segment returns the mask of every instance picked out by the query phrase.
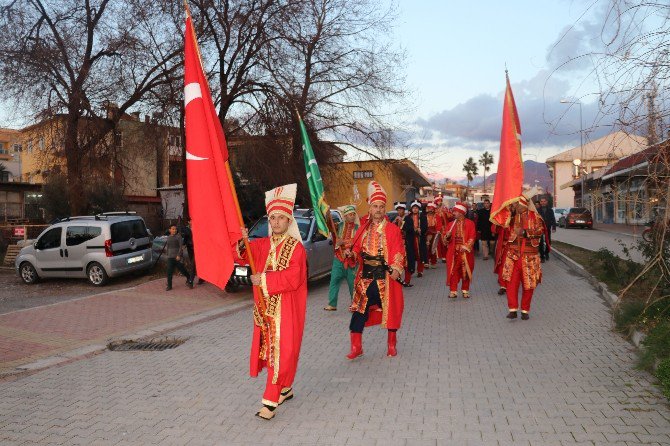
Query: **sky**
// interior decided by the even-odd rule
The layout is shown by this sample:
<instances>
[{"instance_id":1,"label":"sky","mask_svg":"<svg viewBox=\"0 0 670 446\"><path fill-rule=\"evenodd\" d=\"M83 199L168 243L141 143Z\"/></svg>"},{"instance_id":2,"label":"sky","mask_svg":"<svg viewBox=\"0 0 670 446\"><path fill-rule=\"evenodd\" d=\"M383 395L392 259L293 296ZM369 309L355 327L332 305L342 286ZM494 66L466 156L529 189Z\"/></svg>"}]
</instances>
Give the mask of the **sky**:
<instances>
[{"instance_id":1,"label":"sky","mask_svg":"<svg viewBox=\"0 0 670 446\"><path fill-rule=\"evenodd\" d=\"M462 165L469 156L477 158L487 149L497 161L502 114L502 99L505 86L505 66L508 70L521 120L524 158L541 162L560 151L579 145L580 131L579 106L560 103L561 99L580 100L583 105L583 128L589 128L595 117L597 105L589 61L583 58L554 70L566 61L599 45L605 1L591 0L514 0L507 2L484 0L469 2L449 0L398 0L398 25L394 35L408 55L407 82L416 110L404 118L413 128L412 146L416 149L408 153L424 172L435 178L445 177L457 179L463 178ZM593 140L607 130L599 129L584 134Z\"/></svg>"}]
</instances>

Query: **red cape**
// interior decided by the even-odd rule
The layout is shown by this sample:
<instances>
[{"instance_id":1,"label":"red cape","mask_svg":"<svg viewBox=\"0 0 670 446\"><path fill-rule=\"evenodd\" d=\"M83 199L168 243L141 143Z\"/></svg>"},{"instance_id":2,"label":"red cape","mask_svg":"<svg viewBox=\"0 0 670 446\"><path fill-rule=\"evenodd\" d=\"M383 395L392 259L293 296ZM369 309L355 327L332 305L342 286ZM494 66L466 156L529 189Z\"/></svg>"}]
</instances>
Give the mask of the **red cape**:
<instances>
[{"instance_id":1,"label":"red cape","mask_svg":"<svg viewBox=\"0 0 670 446\"><path fill-rule=\"evenodd\" d=\"M280 351L277 383L287 388L292 385L297 369L304 327L307 295L307 275L306 252L301 242L297 244L293 252L287 268L281 271L267 271L266 276L267 291L272 295L281 293ZM254 377L266 366L266 361L259 358L261 334L259 327L254 324L250 363L250 375ZM270 246L270 239L266 237L251 242L251 248L257 272L262 272L269 254ZM260 286L252 288L256 305L261 295Z\"/></svg>"},{"instance_id":2,"label":"red cape","mask_svg":"<svg viewBox=\"0 0 670 446\"><path fill-rule=\"evenodd\" d=\"M460 254L455 251L456 246L455 239L455 230L457 222L456 220L452 229L452 223L447 224L447 231L452 230L452 235L449 241L448 245L446 258L447 262L447 285L449 285L449 276L451 274L454 256ZM475 222L466 218L463 221L463 241L466 245L469 240L475 240L476 234ZM466 258L469 268L471 274L474 269L474 250L472 245L470 252L465 253Z\"/></svg>"},{"instance_id":3,"label":"red cape","mask_svg":"<svg viewBox=\"0 0 670 446\"><path fill-rule=\"evenodd\" d=\"M399 329L401 325L404 306L404 302L402 285L395 280L390 279L390 274L386 273L386 295L381 297L383 310L382 321L370 320L365 326L381 323L384 328L391 329ZM399 272L404 270L405 247L401 231L397 226L386 221L384 229L386 241L384 253L384 257L388 265L394 265L399 266ZM355 281L361 280L362 268L361 248L362 232L368 229L367 225L362 223L355 237L355 243L353 248L358 264L358 268ZM389 304L384 305L385 301ZM386 321L385 326L383 321Z\"/></svg>"}]
</instances>

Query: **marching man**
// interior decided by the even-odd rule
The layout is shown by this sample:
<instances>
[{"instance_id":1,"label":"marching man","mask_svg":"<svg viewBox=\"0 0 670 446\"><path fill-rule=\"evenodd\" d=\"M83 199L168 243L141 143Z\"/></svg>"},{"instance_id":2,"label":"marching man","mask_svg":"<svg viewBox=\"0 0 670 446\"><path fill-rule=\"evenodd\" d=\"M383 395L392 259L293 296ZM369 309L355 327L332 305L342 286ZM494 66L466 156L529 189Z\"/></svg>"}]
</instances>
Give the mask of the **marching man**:
<instances>
[{"instance_id":1,"label":"marching man","mask_svg":"<svg viewBox=\"0 0 670 446\"><path fill-rule=\"evenodd\" d=\"M388 330L387 347L387 356L392 357L397 356L397 331L400 327L404 305L402 286L398 281L404 269L404 246L400 229L386 219L385 211L387 196L381 185L372 180L368 187L369 219L357 232L352 250L347 252L347 257L351 257L359 264L355 281L353 301L350 310L352 314L350 325L351 351L346 357L351 360L363 355L362 342L362 334L365 326L380 324Z\"/></svg>"},{"instance_id":2,"label":"marching man","mask_svg":"<svg viewBox=\"0 0 670 446\"><path fill-rule=\"evenodd\" d=\"M395 203L395 208L398 214L393 223L400 228L402 235L405 248L405 267L404 286L409 287L413 286L410 282L415 269L416 261L416 257L414 243L415 238L414 231L414 227L411 216L406 214L406 204L402 202Z\"/></svg>"},{"instance_id":3,"label":"marching man","mask_svg":"<svg viewBox=\"0 0 670 446\"><path fill-rule=\"evenodd\" d=\"M329 304L323 309L327 311L333 311L337 310L337 304L340 286L343 279L346 279L348 286L350 298L353 296L353 288L355 273L355 265L352 259L345 258L344 253L346 249L351 249L354 236L359 226L359 219L354 205L346 205L338 209L345 220L337 224L336 232L336 239L335 256L333 260L329 290Z\"/></svg>"},{"instance_id":4,"label":"marching man","mask_svg":"<svg viewBox=\"0 0 670 446\"><path fill-rule=\"evenodd\" d=\"M307 294L307 275L306 254L293 213L297 184L291 184L266 192L265 201L269 224L269 236L251 241L250 245L257 273L251 275L254 297L254 323L250 365L250 375L256 377L263 368L267 368L267 378L265 391L262 398L262 407L255 415L266 420L274 418L277 407L285 401L294 397L292 387L297 368L304 326ZM242 228L243 237L248 237L247 228ZM238 249L243 249L244 244L238 244ZM240 257L247 257L244 251Z\"/></svg>"},{"instance_id":5,"label":"marching man","mask_svg":"<svg viewBox=\"0 0 670 446\"><path fill-rule=\"evenodd\" d=\"M530 308L534 290L541 281L542 276L541 263L539 252L540 239L545 229L543 221L528 198L522 194L518 197L515 208L516 212L512 220L509 237L506 244L507 250L502 272L502 280L506 282L509 313L506 318L512 319L516 318L519 307L518 293L520 284L522 286L521 311L521 320L528 320Z\"/></svg>"},{"instance_id":6,"label":"marching man","mask_svg":"<svg viewBox=\"0 0 670 446\"><path fill-rule=\"evenodd\" d=\"M441 222L436 213L437 206L434 202L430 202L427 204L426 215L427 227L426 238L427 260L426 267L428 268L435 269L437 262L437 236L440 232L441 228Z\"/></svg>"},{"instance_id":7,"label":"marching man","mask_svg":"<svg viewBox=\"0 0 670 446\"><path fill-rule=\"evenodd\" d=\"M421 203L415 200L415 201L411 203L410 209L414 233L414 249L417 265L416 269L417 273L417 277L423 277L424 263L427 263L426 237L427 231L427 221L425 215L420 214L421 207Z\"/></svg>"},{"instance_id":8,"label":"marching man","mask_svg":"<svg viewBox=\"0 0 670 446\"><path fill-rule=\"evenodd\" d=\"M450 224L445 236L445 241L448 243L447 248L447 285L450 289L449 298L457 298L458 282L462 282L461 286L462 298L470 298L469 289L474 267L474 254L473 250L476 234L475 225L473 221L465 218L467 207L463 202L457 202L452 210L455 220Z\"/></svg>"}]
</instances>

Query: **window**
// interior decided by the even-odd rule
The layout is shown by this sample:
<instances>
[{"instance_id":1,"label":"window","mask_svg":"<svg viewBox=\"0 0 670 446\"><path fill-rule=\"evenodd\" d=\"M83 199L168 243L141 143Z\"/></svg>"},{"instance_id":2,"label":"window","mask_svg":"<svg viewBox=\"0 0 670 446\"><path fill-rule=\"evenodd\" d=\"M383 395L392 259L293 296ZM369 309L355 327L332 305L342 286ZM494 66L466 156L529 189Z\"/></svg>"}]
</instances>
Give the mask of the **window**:
<instances>
[{"instance_id":1,"label":"window","mask_svg":"<svg viewBox=\"0 0 670 446\"><path fill-rule=\"evenodd\" d=\"M112 243L127 242L130 238L141 239L149 236L143 220L139 219L131 220L115 223L111 225L111 231Z\"/></svg>"},{"instance_id":2,"label":"window","mask_svg":"<svg viewBox=\"0 0 670 446\"><path fill-rule=\"evenodd\" d=\"M61 240L62 228L58 227L49 230L41 236L37 242L36 249L43 250L55 248L59 248L61 244Z\"/></svg>"},{"instance_id":3,"label":"window","mask_svg":"<svg viewBox=\"0 0 670 446\"><path fill-rule=\"evenodd\" d=\"M7 143L1 142L0 143L0 154L9 154L8 145Z\"/></svg>"},{"instance_id":4,"label":"window","mask_svg":"<svg viewBox=\"0 0 670 446\"><path fill-rule=\"evenodd\" d=\"M28 153L32 153L33 152L33 148L32 141L29 141L27 144L27 151Z\"/></svg>"},{"instance_id":5,"label":"window","mask_svg":"<svg viewBox=\"0 0 670 446\"><path fill-rule=\"evenodd\" d=\"M9 182L10 180L10 172L9 172L5 170L0 172L0 182L5 183Z\"/></svg>"},{"instance_id":6,"label":"window","mask_svg":"<svg viewBox=\"0 0 670 446\"><path fill-rule=\"evenodd\" d=\"M101 227L75 226L68 226L66 233L66 246L75 246L85 242L94 238L101 235Z\"/></svg>"},{"instance_id":7,"label":"window","mask_svg":"<svg viewBox=\"0 0 670 446\"><path fill-rule=\"evenodd\" d=\"M13 146L13 150L16 154L17 153L22 151L22 145L20 144L14 144Z\"/></svg>"},{"instance_id":8,"label":"window","mask_svg":"<svg viewBox=\"0 0 670 446\"><path fill-rule=\"evenodd\" d=\"M354 171L353 174L353 178L356 179L366 179L373 178L373 171L371 170L363 170L361 171Z\"/></svg>"}]
</instances>

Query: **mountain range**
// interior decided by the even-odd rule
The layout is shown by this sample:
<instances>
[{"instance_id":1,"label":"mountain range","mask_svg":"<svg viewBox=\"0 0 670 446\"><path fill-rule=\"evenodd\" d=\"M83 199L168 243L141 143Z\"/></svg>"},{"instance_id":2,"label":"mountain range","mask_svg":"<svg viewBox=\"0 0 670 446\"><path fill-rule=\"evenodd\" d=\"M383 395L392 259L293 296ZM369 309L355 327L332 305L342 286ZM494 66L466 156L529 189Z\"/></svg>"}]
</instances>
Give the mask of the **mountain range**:
<instances>
[{"instance_id":1,"label":"mountain range","mask_svg":"<svg viewBox=\"0 0 670 446\"><path fill-rule=\"evenodd\" d=\"M544 189L545 191L552 192L553 186L553 180L546 164L530 160L528 160L523 162L524 168L524 183L532 186L536 184ZM492 188L496 181L497 173L491 173L490 176L488 174L486 180L487 189ZM478 187L483 185L483 176L477 175L471 183L471 186ZM462 180L458 182L462 184L467 184L467 180Z\"/></svg>"}]
</instances>

